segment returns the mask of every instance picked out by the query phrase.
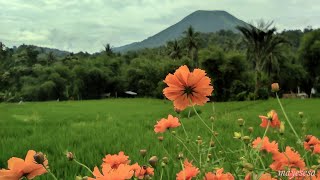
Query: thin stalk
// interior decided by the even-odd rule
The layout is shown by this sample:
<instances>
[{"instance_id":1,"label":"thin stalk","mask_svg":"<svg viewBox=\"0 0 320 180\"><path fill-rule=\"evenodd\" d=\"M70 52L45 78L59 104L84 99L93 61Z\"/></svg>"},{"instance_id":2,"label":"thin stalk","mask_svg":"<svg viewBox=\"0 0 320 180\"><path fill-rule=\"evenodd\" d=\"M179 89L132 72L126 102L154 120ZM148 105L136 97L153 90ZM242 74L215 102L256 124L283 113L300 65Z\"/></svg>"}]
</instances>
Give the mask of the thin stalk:
<instances>
[{"instance_id":1,"label":"thin stalk","mask_svg":"<svg viewBox=\"0 0 320 180\"><path fill-rule=\"evenodd\" d=\"M46 170L52 177L54 180L58 180L54 174L44 165L42 163L42 165Z\"/></svg>"},{"instance_id":2,"label":"thin stalk","mask_svg":"<svg viewBox=\"0 0 320 180\"><path fill-rule=\"evenodd\" d=\"M279 98L277 93L276 91L276 96L279 104L283 113L285 117L285 118L287 121L290 127L294 133L297 139L299 144L301 144L302 143L300 138L293 127L285 111Z\"/></svg>"},{"instance_id":3,"label":"thin stalk","mask_svg":"<svg viewBox=\"0 0 320 180\"><path fill-rule=\"evenodd\" d=\"M199 166L201 169L201 158L200 147L200 143L198 143L198 147L199 159Z\"/></svg>"},{"instance_id":4,"label":"thin stalk","mask_svg":"<svg viewBox=\"0 0 320 180\"><path fill-rule=\"evenodd\" d=\"M163 174L163 168L164 170L163 166L161 170L160 180L162 180Z\"/></svg>"},{"instance_id":5,"label":"thin stalk","mask_svg":"<svg viewBox=\"0 0 320 180\"><path fill-rule=\"evenodd\" d=\"M184 166L181 159L180 160L180 164L181 162L182 169L184 176L184 180L186 179L186 175L184 170Z\"/></svg>"},{"instance_id":6,"label":"thin stalk","mask_svg":"<svg viewBox=\"0 0 320 180\"><path fill-rule=\"evenodd\" d=\"M182 127L187 139L189 139L189 137L187 133L181 120L180 119L180 123Z\"/></svg>"},{"instance_id":7,"label":"thin stalk","mask_svg":"<svg viewBox=\"0 0 320 180\"><path fill-rule=\"evenodd\" d=\"M170 154L165 147L163 143L162 142L163 149L164 149L166 154L171 158L169 159L173 159Z\"/></svg>"},{"instance_id":8,"label":"thin stalk","mask_svg":"<svg viewBox=\"0 0 320 180\"><path fill-rule=\"evenodd\" d=\"M85 168L86 168L92 175L93 173L90 168L76 160L77 159L73 159L74 162L81 166Z\"/></svg>"},{"instance_id":9,"label":"thin stalk","mask_svg":"<svg viewBox=\"0 0 320 180\"><path fill-rule=\"evenodd\" d=\"M270 125L270 121L268 119L268 123L265 131L262 138L263 139L266 135Z\"/></svg>"},{"instance_id":10,"label":"thin stalk","mask_svg":"<svg viewBox=\"0 0 320 180\"><path fill-rule=\"evenodd\" d=\"M182 144L192 157L195 162L197 162L196 158L195 157L191 152L187 146L185 145L183 141L176 136L175 135L171 135L173 136Z\"/></svg>"}]
</instances>

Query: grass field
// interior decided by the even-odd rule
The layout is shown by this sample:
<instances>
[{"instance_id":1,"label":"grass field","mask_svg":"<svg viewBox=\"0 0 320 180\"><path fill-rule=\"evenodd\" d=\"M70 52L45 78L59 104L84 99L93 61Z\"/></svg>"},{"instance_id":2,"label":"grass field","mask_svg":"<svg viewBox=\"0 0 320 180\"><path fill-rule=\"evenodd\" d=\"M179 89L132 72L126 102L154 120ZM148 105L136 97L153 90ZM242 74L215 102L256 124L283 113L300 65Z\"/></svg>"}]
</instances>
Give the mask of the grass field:
<instances>
[{"instance_id":1,"label":"grass field","mask_svg":"<svg viewBox=\"0 0 320 180\"><path fill-rule=\"evenodd\" d=\"M187 153L168 133L164 134L165 140L161 143L157 140L157 136L152 129L156 121L166 117L170 114L178 116L173 110L171 101L148 99L107 99L105 100L79 101L51 102L27 102L23 104L0 104L0 168L7 168L7 160L13 156L24 158L27 150L31 149L44 152L49 160L50 169L61 179L73 179L77 175L89 175L87 171L72 162L68 162L64 155L66 150L74 152L78 160L93 169L95 165L100 166L105 155L109 153L113 154L123 151L129 156L131 161L144 165L153 154L161 158L166 155L164 146L172 156L176 156L182 150L187 157ZM218 139L228 148L235 149L242 144L233 138L233 132L240 130L236 121L240 117L244 119L247 127L254 126L254 137L263 135L264 130L258 126L262 122L257 115L264 115L273 108L278 112L280 119L284 121L284 117L276 100L272 99L267 101L232 102L222 103L215 103L215 117L214 128L219 132ZM298 116L298 111L303 111L307 121L307 133L320 137L320 99L301 100L297 99L286 99L283 103L288 115L300 135L301 131L301 120ZM186 118L188 110L179 114L182 116L181 120L192 139L196 140L198 135L204 136L204 142L208 141L210 134L196 116ZM212 103L208 103L203 107L196 107L201 113L200 115L210 123L209 118L212 114ZM171 161L169 171L170 179L174 179L175 175L181 169ZM287 145L295 144L294 136L287 125L286 129ZM139 149L147 149L148 153L145 159L139 155ZM51 179L50 175L44 175L37 179ZM183 136L182 128L177 128L177 134ZM161 168L159 165L155 170L157 176Z\"/></svg>"}]
</instances>

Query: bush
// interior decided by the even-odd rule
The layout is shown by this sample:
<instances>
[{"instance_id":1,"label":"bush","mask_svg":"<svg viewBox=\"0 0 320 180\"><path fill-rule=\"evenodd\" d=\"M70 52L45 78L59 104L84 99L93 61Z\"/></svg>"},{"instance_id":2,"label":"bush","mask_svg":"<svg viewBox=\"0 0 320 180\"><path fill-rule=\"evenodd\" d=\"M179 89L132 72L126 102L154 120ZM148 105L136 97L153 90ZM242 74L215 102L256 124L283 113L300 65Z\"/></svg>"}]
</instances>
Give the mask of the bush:
<instances>
[{"instance_id":1,"label":"bush","mask_svg":"<svg viewBox=\"0 0 320 180\"><path fill-rule=\"evenodd\" d=\"M247 91L243 91L243 92L237 94L234 99L236 101L245 101L247 96Z\"/></svg>"},{"instance_id":2,"label":"bush","mask_svg":"<svg viewBox=\"0 0 320 180\"><path fill-rule=\"evenodd\" d=\"M257 93L258 97L257 99L267 100L269 97L269 92L267 88L260 88L258 91L258 95Z\"/></svg>"}]
</instances>

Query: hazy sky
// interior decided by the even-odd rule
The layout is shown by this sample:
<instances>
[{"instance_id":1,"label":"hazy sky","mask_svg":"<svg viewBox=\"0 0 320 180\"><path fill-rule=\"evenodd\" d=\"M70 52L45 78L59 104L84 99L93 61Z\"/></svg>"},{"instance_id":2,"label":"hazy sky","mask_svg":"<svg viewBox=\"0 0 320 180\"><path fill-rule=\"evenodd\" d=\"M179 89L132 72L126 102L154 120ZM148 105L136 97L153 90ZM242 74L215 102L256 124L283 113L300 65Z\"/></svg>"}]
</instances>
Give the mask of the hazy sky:
<instances>
[{"instance_id":1,"label":"hazy sky","mask_svg":"<svg viewBox=\"0 0 320 180\"><path fill-rule=\"evenodd\" d=\"M315 28L320 27L320 0L210 0L0 0L0 40L7 46L19 45L23 43L49 47L76 52L80 51L95 52L102 50L105 43L109 43L113 46L119 46L145 39L176 23L189 14L197 10L225 10L241 20L248 22L253 22L262 18L266 20L274 20L275 24L278 29L302 29L309 25Z\"/></svg>"}]
</instances>

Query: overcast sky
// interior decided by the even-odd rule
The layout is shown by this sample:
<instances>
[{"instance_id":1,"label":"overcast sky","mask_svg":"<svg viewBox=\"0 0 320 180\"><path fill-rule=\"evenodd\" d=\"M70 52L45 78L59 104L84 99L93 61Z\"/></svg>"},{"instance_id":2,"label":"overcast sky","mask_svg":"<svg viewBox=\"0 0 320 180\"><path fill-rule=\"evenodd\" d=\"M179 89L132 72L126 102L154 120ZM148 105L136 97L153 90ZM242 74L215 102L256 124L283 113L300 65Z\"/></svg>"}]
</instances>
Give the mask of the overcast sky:
<instances>
[{"instance_id":1,"label":"overcast sky","mask_svg":"<svg viewBox=\"0 0 320 180\"><path fill-rule=\"evenodd\" d=\"M254 22L261 18L265 20L274 20L275 24L278 29L302 29L309 25L315 28L320 28L320 0L212 0L0 0L0 41L9 47L22 44L31 44L76 52L80 51L95 52L102 50L105 43L109 43L115 47L142 40L147 38L176 23L189 14L197 10L224 10L244 21L249 22Z\"/></svg>"}]
</instances>

